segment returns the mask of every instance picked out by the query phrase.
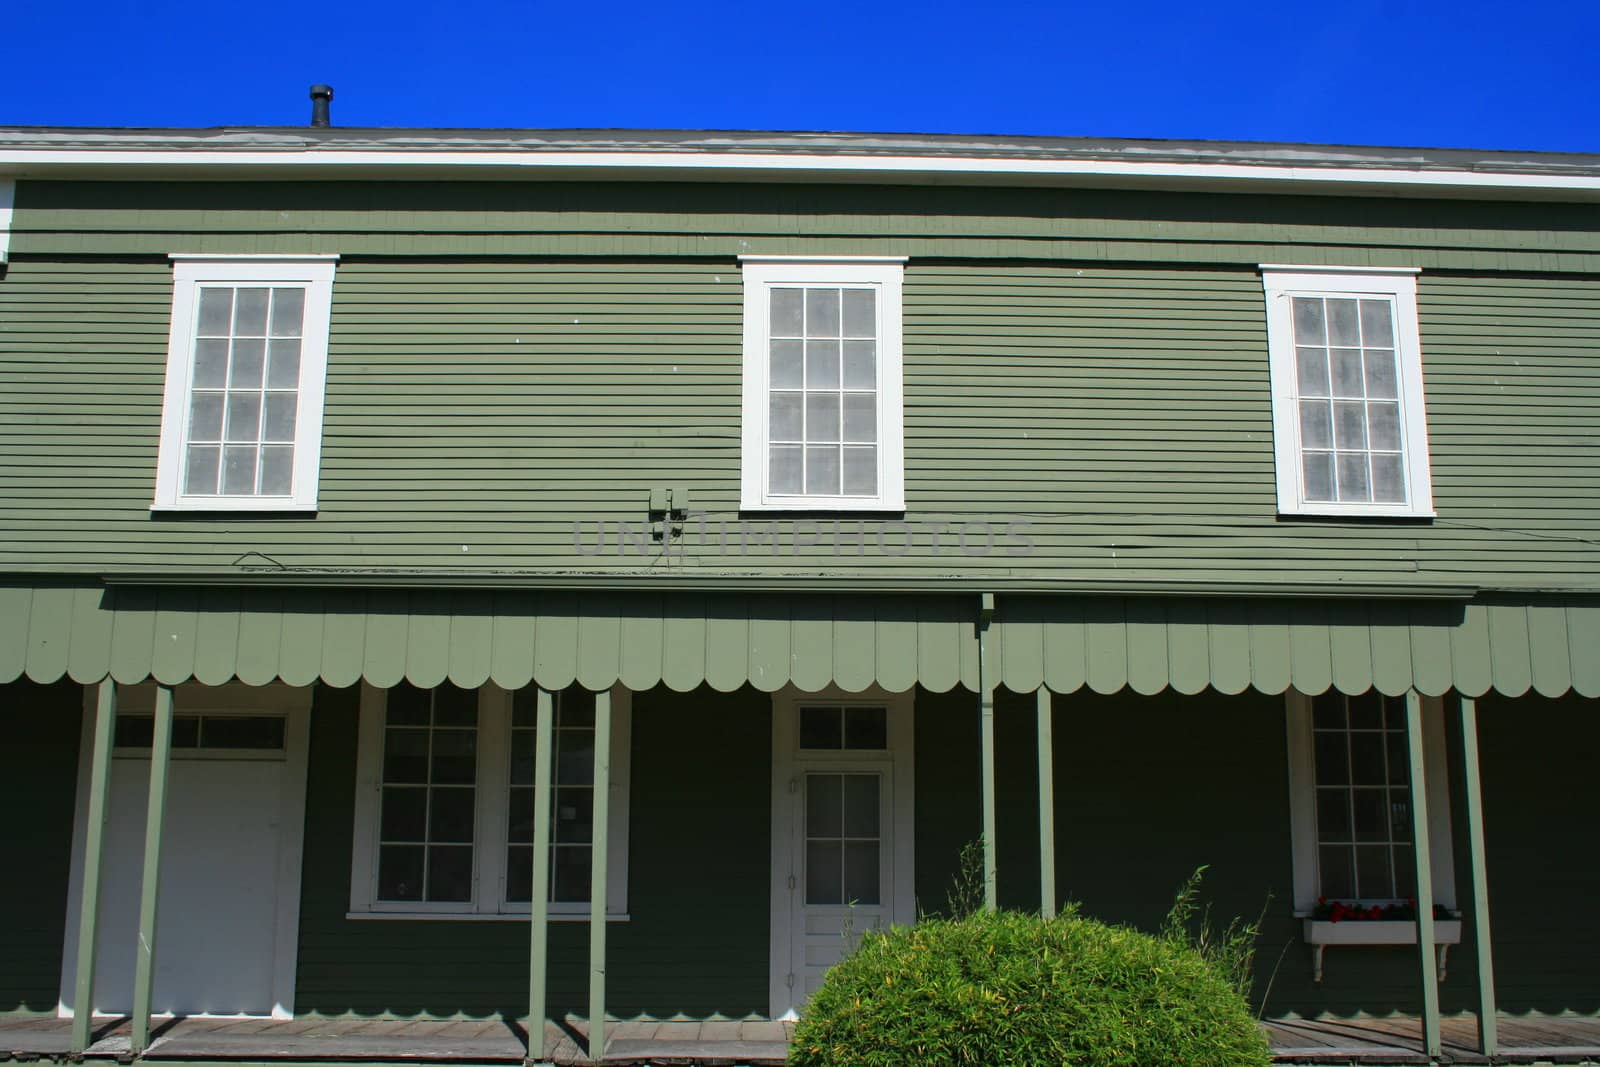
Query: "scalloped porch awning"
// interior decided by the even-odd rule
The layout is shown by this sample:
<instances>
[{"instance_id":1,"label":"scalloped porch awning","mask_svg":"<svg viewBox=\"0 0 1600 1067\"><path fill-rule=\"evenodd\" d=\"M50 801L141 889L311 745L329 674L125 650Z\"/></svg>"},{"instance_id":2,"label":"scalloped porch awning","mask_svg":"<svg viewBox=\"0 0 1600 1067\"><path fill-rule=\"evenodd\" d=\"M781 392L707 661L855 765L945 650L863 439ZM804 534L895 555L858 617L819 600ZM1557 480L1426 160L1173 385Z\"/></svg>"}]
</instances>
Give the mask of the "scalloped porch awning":
<instances>
[{"instance_id":1,"label":"scalloped porch awning","mask_svg":"<svg viewBox=\"0 0 1600 1067\"><path fill-rule=\"evenodd\" d=\"M692 690L703 684L718 690L799 688L977 690L981 683L977 595L858 595L317 589L122 587L0 584L0 680L138 681L309 685L436 684L608 688ZM1573 599L1525 603L1001 595L983 641L992 683L1016 691L1179 691L1344 692L1506 694L1600 696L1600 601Z\"/></svg>"}]
</instances>

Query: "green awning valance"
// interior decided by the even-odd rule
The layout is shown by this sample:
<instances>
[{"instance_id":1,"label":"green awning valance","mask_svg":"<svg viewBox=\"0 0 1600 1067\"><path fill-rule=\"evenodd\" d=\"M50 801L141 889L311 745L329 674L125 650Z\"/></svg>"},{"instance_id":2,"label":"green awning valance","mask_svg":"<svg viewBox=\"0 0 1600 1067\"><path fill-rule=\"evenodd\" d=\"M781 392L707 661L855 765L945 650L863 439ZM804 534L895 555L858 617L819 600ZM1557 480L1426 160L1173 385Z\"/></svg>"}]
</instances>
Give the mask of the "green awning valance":
<instances>
[{"instance_id":1,"label":"green awning valance","mask_svg":"<svg viewBox=\"0 0 1600 1067\"><path fill-rule=\"evenodd\" d=\"M874 685L893 691L980 686L976 595L852 595L223 588L85 587L0 585L0 682L24 675L35 681L183 681L352 685L356 682L520 686L652 687L778 690L789 684L810 692L834 685L852 693ZM1375 602L1001 595L988 634L988 666L997 684L1016 691L1176 691L1349 692L1447 692L1600 696L1600 604L1581 600L1508 603Z\"/></svg>"}]
</instances>

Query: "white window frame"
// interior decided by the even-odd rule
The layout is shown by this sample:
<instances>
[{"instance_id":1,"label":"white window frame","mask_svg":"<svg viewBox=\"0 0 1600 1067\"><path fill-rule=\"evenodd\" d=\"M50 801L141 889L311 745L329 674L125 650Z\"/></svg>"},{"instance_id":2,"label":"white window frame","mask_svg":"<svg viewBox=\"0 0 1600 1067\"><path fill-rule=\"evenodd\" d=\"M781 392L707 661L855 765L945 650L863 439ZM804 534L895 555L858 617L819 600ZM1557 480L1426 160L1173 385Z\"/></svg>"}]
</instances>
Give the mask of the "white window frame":
<instances>
[{"instance_id":1,"label":"white window frame","mask_svg":"<svg viewBox=\"0 0 1600 1067\"><path fill-rule=\"evenodd\" d=\"M1283 515L1423 517L1434 517L1416 295L1417 268L1351 268L1262 264L1260 269L1265 290L1278 510ZM1393 300L1398 384L1407 500L1403 502L1335 502L1306 500L1301 456L1298 383L1291 303L1294 296L1350 297L1355 296L1387 297Z\"/></svg>"},{"instance_id":2,"label":"white window frame","mask_svg":"<svg viewBox=\"0 0 1600 1067\"><path fill-rule=\"evenodd\" d=\"M505 902L505 891L513 693L488 683L478 690L478 730L472 899L458 902L380 901L377 895L379 822L381 817L383 747L388 690L363 682L360 702L349 919L526 920L531 904ZM631 737L631 693L620 685L612 688L611 773L607 835L607 922L627 921L629 796ZM549 902L548 911L551 920L584 921L590 917L589 902Z\"/></svg>"},{"instance_id":3,"label":"white window frame","mask_svg":"<svg viewBox=\"0 0 1600 1067\"><path fill-rule=\"evenodd\" d=\"M173 254L173 298L154 502L150 510L220 512L247 511L295 512L316 511L320 462L331 296L338 255L261 255L239 256ZM182 492L182 479L187 440L199 289L204 285L301 285L306 289L291 489L288 495L195 495Z\"/></svg>"},{"instance_id":4,"label":"white window frame","mask_svg":"<svg viewBox=\"0 0 1600 1067\"><path fill-rule=\"evenodd\" d=\"M741 255L744 290L743 331L741 511L848 511L899 512L905 509L904 486L902 352L903 275L906 257L852 256L826 257ZM808 286L870 286L878 291L877 407L878 427L878 494L871 497L835 495L779 494L768 492L770 290L774 287Z\"/></svg>"},{"instance_id":5,"label":"white window frame","mask_svg":"<svg viewBox=\"0 0 1600 1067\"><path fill-rule=\"evenodd\" d=\"M1308 918L1316 908L1321 894L1318 867L1315 799L1316 781L1311 696L1292 690L1286 694L1286 724L1293 860L1294 915ZM1442 698L1422 697L1422 714L1425 788L1428 813L1429 844L1434 902L1454 912L1456 906L1455 881L1450 810L1449 768Z\"/></svg>"}]
</instances>

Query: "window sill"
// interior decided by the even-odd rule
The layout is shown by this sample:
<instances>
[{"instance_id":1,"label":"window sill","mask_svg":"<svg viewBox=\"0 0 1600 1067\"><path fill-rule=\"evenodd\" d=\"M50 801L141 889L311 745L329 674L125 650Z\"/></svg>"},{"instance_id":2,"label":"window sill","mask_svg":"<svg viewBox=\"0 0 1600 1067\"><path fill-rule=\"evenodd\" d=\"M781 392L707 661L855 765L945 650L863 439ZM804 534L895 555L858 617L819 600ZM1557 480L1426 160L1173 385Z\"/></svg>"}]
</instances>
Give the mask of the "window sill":
<instances>
[{"instance_id":1,"label":"window sill","mask_svg":"<svg viewBox=\"0 0 1600 1067\"><path fill-rule=\"evenodd\" d=\"M1312 948L1313 978L1316 983L1322 982L1324 949L1330 945L1361 946L1400 945L1413 945L1417 943L1417 922L1413 920L1346 920L1338 922L1303 918L1303 939ZM1438 956L1437 967L1440 982L1445 979L1448 948L1461 942L1461 919L1434 920L1434 939Z\"/></svg>"},{"instance_id":2,"label":"window sill","mask_svg":"<svg viewBox=\"0 0 1600 1067\"><path fill-rule=\"evenodd\" d=\"M497 913L453 912L347 911L344 918L351 920L447 921L452 922L529 922L529 914L525 912ZM591 918L588 912L575 913L571 912L552 913L547 916L549 922L588 922ZM631 922L631 915L627 913L611 913L606 916L607 923L620 923Z\"/></svg>"},{"instance_id":3,"label":"window sill","mask_svg":"<svg viewBox=\"0 0 1600 1067\"><path fill-rule=\"evenodd\" d=\"M203 502L163 503L152 504L149 509L152 514L198 514L202 515L236 513L315 513L318 509L315 502L308 503L296 502L280 499L256 499L242 498L237 500L224 502L220 499L208 499Z\"/></svg>"}]
</instances>

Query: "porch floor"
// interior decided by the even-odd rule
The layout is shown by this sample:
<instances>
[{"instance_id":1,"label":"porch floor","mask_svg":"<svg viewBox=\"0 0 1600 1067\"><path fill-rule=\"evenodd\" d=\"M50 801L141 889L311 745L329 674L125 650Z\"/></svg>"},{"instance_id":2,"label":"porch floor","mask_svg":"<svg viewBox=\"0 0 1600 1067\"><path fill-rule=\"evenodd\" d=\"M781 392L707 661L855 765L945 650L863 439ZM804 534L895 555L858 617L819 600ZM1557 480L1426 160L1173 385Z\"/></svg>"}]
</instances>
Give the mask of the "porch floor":
<instances>
[{"instance_id":1,"label":"porch floor","mask_svg":"<svg viewBox=\"0 0 1600 1067\"><path fill-rule=\"evenodd\" d=\"M424 1020L305 1017L292 1020L189 1018L157 1021L147 1059L185 1061L307 1062L520 1063L525 1058L526 1030L515 1020ZM637 1020L609 1025L605 1062L619 1064L780 1065L794 1024L761 1020L667 1021ZM1420 1023L1414 1016L1272 1021L1264 1024L1278 1064L1427 1064L1420 1050ZM1500 1016L1500 1049L1494 1063L1600 1064L1600 1016ZM35 1014L0 1015L0 1061L64 1059L69 1051L70 1020ZM547 1046L556 1065L585 1064L586 1022L570 1019L547 1024ZM1491 1062L1476 1052L1476 1022L1470 1014L1443 1020L1444 1061L1479 1064ZM125 1018L97 1017L95 1039L88 1057L127 1060L130 1022Z\"/></svg>"}]
</instances>

